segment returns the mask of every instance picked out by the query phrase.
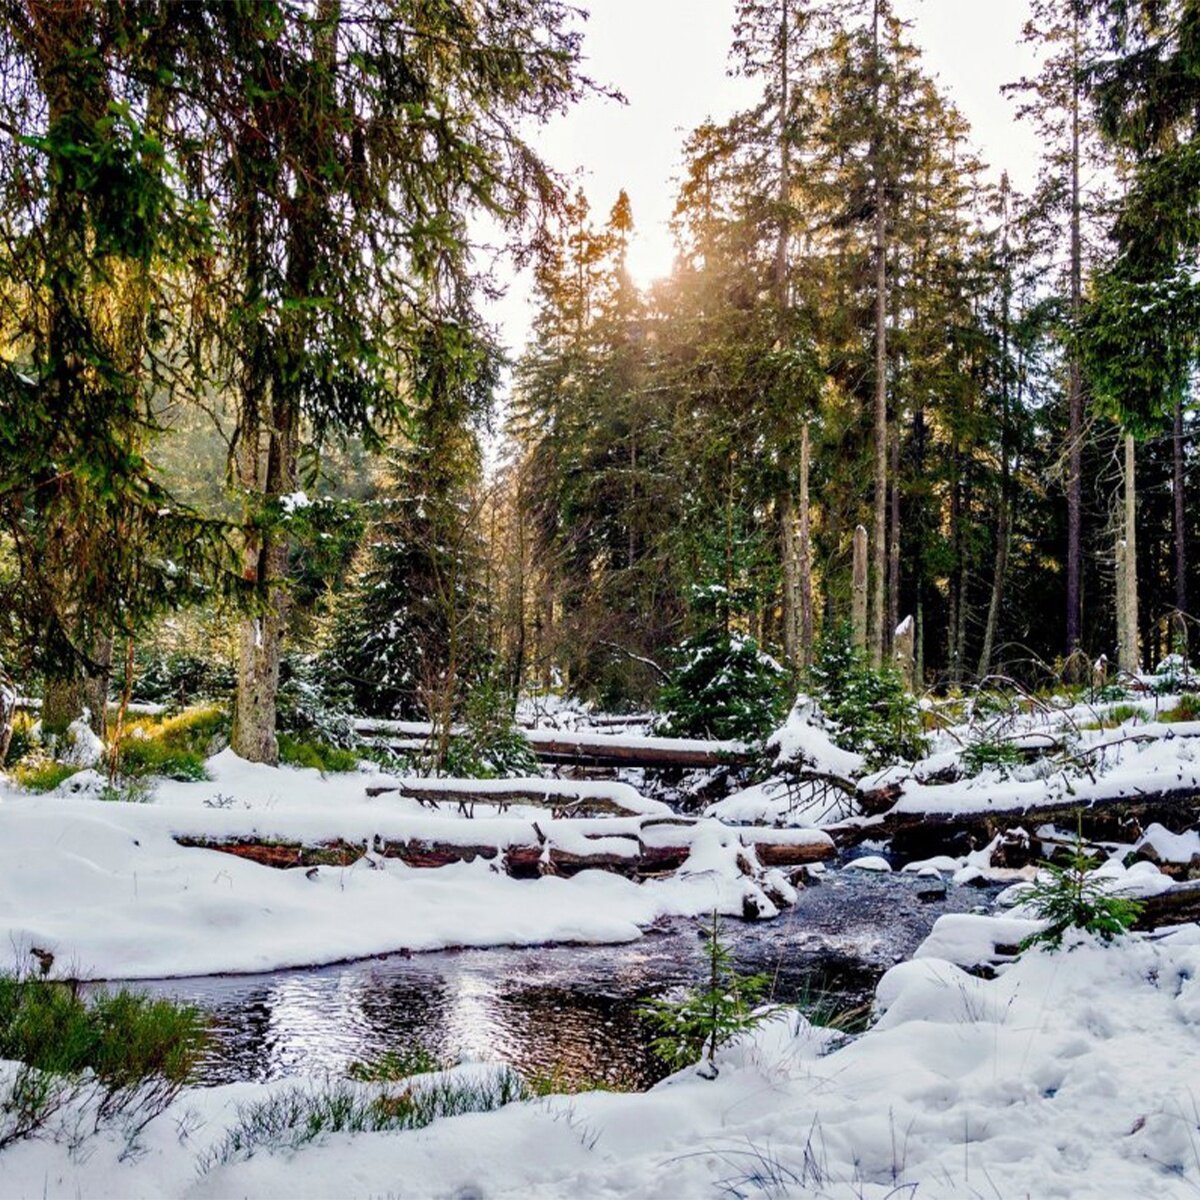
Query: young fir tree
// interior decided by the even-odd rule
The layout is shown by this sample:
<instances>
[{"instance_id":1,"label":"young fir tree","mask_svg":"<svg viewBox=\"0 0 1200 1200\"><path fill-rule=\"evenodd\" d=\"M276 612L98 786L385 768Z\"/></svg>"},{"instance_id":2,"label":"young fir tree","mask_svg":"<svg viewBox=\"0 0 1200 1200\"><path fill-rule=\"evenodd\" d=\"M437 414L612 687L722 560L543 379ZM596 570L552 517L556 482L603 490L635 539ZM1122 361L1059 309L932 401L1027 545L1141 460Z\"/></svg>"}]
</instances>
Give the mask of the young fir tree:
<instances>
[{"instance_id":1,"label":"young fir tree","mask_svg":"<svg viewBox=\"0 0 1200 1200\"><path fill-rule=\"evenodd\" d=\"M469 685L478 680L486 663L489 597L485 589L485 559L478 519L482 456L471 422L490 404L493 379L485 374L466 389L442 369L447 348L430 346L427 371L419 374L408 438L389 455L383 498L374 506L380 515L367 528L356 578L332 611L322 665L333 688L349 694L355 711L377 716L432 719L445 740Z\"/></svg>"}]
</instances>

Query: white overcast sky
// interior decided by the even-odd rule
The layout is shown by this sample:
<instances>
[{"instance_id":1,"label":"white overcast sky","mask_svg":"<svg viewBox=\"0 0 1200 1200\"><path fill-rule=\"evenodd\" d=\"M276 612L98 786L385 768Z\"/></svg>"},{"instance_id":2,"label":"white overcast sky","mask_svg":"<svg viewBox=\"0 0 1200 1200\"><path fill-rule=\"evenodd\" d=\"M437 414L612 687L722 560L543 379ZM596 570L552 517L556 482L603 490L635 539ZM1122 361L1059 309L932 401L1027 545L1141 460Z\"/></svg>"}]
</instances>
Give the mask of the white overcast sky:
<instances>
[{"instance_id":1,"label":"white overcast sky","mask_svg":"<svg viewBox=\"0 0 1200 1200\"><path fill-rule=\"evenodd\" d=\"M535 142L545 158L560 171L576 172L598 215L606 215L622 186L629 194L637 229L630 253L631 270L641 284L670 271L673 250L666 224L673 209L684 135L710 116L722 120L751 98L747 83L726 74L735 0L584 0L590 11L584 43L586 73L624 93L627 104L591 98L537 133ZM1029 0L895 0L898 13L910 22L909 37L924 51L925 65L970 120L973 141L996 176L1006 168L1017 188L1029 187L1036 173L1037 143L1028 128L1014 120L1012 102L1000 95L1000 86L1032 71L1031 51L1019 43ZM492 314L512 352L519 352L529 332L529 278L518 276Z\"/></svg>"}]
</instances>

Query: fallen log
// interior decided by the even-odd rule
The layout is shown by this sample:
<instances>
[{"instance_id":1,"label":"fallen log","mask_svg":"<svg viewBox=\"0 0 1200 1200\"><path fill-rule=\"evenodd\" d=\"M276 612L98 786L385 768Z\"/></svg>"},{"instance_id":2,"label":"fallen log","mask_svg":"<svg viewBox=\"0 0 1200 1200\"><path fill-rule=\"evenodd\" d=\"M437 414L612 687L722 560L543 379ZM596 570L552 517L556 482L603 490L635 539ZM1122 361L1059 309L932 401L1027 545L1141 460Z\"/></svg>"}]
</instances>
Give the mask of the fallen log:
<instances>
[{"instance_id":1,"label":"fallen log","mask_svg":"<svg viewBox=\"0 0 1200 1200\"><path fill-rule=\"evenodd\" d=\"M1139 929L1150 929L1164 925L1185 924L1200 920L1200 881L1190 881L1176 884L1168 890L1140 900L1142 907L1134 927Z\"/></svg>"},{"instance_id":2,"label":"fallen log","mask_svg":"<svg viewBox=\"0 0 1200 1200\"><path fill-rule=\"evenodd\" d=\"M226 853L277 869L322 866L349 866L361 859L395 858L414 868L433 868L480 859L491 861L508 874L518 878L550 874L569 876L585 870L608 870L639 879L661 875L679 869L687 860L692 847L685 841L657 843L633 833L610 834L584 834L582 843L595 842L593 850L559 845L542 835L540 840L506 845L450 842L416 838L375 843L374 847L337 840L318 843L267 841L250 838L221 839L179 836L175 840L181 845ZM782 837L780 831L762 831L760 841L753 830L745 830L741 841L763 867L793 867L831 858L836 850L831 841Z\"/></svg>"},{"instance_id":3,"label":"fallen log","mask_svg":"<svg viewBox=\"0 0 1200 1200\"><path fill-rule=\"evenodd\" d=\"M892 809L866 820L851 820L823 828L840 847L854 846L865 840L891 840L895 852L919 858L961 843L964 849L978 849L998 834L1018 825L1028 828L1053 823L1073 829L1078 821L1086 839L1097 841L1137 842L1147 825L1156 822L1182 829L1200 819L1200 792L1193 783L1151 792L1087 799L1065 797L1048 804L1012 805L987 809L911 811Z\"/></svg>"},{"instance_id":4,"label":"fallen log","mask_svg":"<svg viewBox=\"0 0 1200 1200\"><path fill-rule=\"evenodd\" d=\"M652 768L706 768L747 765L753 758L742 743L603 733L534 729L524 731L524 736L535 756L541 761L599 766L622 766ZM386 744L412 746L412 738L432 738L433 726L426 723L361 719L355 722L356 732ZM450 731L451 737L460 736L466 729L454 725Z\"/></svg>"},{"instance_id":5,"label":"fallen log","mask_svg":"<svg viewBox=\"0 0 1200 1200\"><path fill-rule=\"evenodd\" d=\"M373 798L392 793L416 800L427 807L437 808L443 803L456 806L464 815L471 816L476 805L495 806L503 810L516 803L549 808L553 816L639 816L644 814L645 808L621 803L618 786L608 795L597 789L584 790L568 781L547 781L546 785L531 786L518 781L509 786L477 786L468 780L449 782L443 780L426 782L407 780L401 782L371 785L365 788L366 796Z\"/></svg>"}]
</instances>

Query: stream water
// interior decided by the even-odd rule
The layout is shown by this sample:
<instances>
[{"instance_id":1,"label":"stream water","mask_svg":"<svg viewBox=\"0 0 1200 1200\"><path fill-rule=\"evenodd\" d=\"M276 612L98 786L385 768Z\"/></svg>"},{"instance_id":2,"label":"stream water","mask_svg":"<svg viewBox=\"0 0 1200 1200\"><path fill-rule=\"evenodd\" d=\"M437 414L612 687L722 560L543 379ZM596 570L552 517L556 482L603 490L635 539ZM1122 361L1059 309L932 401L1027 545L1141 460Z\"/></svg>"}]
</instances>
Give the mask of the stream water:
<instances>
[{"instance_id":1,"label":"stream water","mask_svg":"<svg viewBox=\"0 0 1200 1200\"><path fill-rule=\"evenodd\" d=\"M639 940L624 945L502 948L388 956L333 966L249 976L204 977L137 983L139 989L201 1006L213 1014L215 1030L200 1076L204 1084L270 1079L324 1070L341 1073L352 1063L419 1046L441 1059L482 1058L503 1060L525 1073L552 1074L566 1081L602 1080L628 1087L646 1087L663 1075L649 1050L650 1033L637 1008L648 998L704 978L705 962L699 922L675 920L651 930ZM941 912L969 910L985 899L973 888L951 888L943 900L920 899L928 880L843 870L802 891L797 905L774 921L752 924L729 920L723 927L740 969L770 973L776 1001L815 1001L838 1010L867 1004L881 972L912 953Z\"/></svg>"}]
</instances>

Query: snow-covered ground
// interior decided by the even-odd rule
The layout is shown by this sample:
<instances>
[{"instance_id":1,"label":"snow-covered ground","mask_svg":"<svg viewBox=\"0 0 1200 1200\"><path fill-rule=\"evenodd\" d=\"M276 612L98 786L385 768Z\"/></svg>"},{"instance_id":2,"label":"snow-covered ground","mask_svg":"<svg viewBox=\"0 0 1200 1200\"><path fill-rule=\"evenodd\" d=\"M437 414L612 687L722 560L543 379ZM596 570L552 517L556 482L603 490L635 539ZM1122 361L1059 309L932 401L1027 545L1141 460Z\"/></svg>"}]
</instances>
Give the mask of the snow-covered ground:
<instances>
[{"instance_id":1,"label":"snow-covered ground","mask_svg":"<svg viewBox=\"0 0 1200 1200\"><path fill-rule=\"evenodd\" d=\"M720 1075L712 1082L687 1069L643 1095L596 1093L516 1103L496 1113L447 1118L419 1132L334 1135L298 1151L266 1152L198 1174L197 1165L245 1104L295 1085L237 1085L186 1093L142 1134L138 1151L121 1161L122 1138L105 1133L74 1154L61 1142L22 1143L0 1155L0 1194L7 1196L134 1196L661 1197L745 1196L962 1198L967 1197L1186 1197L1200 1189L1200 1120L1195 1081L1200 1071L1200 930L1190 925L1156 941L1137 936L1109 948L1082 938L1058 953L1029 952L991 982L974 977L943 958L926 955L889 970L877 989L878 1020L868 1032L846 1042L787 1013L719 1057Z\"/></svg>"},{"instance_id":2,"label":"snow-covered ground","mask_svg":"<svg viewBox=\"0 0 1200 1200\"><path fill-rule=\"evenodd\" d=\"M664 806L643 800L644 816L554 820L544 808L514 806L468 819L448 805L433 812L414 800L390 795L368 798L365 785L390 781L358 773L322 778L316 771L251 765L226 751L209 760L210 782L158 782L152 804L100 801L90 789L99 779L88 772L70 778L58 794L37 797L0 783L0 969L21 962L34 947L55 955L54 974L93 978L137 978L269 969L322 963L398 950L556 942L617 942L631 940L660 917L742 912L748 896L766 917L779 911L760 885L785 898L791 887L778 870L752 878L738 865L744 849L740 833L709 820L690 826L644 827ZM462 845L537 844L540 836L560 849L625 853L658 839L691 845L690 858L669 878L638 883L596 869L565 878L512 879L483 859L431 869L412 869L396 859L366 853L352 865L277 870L205 848L180 846L175 837L318 843L338 839L364 847L408 839ZM634 805L631 788L583 783L575 787L582 795L607 790Z\"/></svg>"}]
</instances>

